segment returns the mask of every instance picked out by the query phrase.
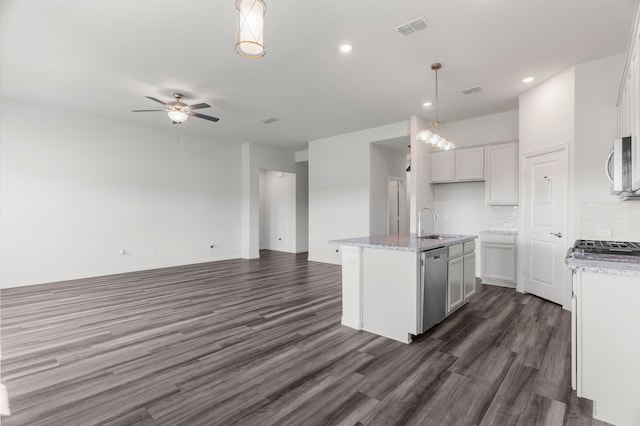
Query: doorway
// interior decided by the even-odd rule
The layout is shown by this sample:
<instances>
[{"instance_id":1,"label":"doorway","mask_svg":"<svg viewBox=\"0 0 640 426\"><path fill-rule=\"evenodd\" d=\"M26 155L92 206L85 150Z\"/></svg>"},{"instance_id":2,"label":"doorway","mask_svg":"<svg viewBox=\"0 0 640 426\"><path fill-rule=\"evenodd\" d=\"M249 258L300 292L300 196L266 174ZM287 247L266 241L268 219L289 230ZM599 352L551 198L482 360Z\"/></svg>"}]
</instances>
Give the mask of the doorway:
<instances>
[{"instance_id":1,"label":"doorway","mask_svg":"<svg viewBox=\"0 0 640 426\"><path fill-rule=\"evenodd\" d=\"M286 172L261 169L259 187L259 249L281 251L295 253L297 240L296 235L296 174Z\"/></svg>"},{"instance_id":2,"label":"doorway","mask_svg":"<svg viewBox=\"0 0 640 426\"><path fill-rule=\"evenodd\" d=\"M387 212L388 234L398 234L408 232L408 223L406 211L406 191L405 180L402 178L388 176L387 193Z\"/></svg>"},{"instance_id":3,"label":"doorway","mask_svg":"<svg viewBox=\"0 0 640 426\"><path fill-rule=\"evenodd\" d=\"M568 147L565 145L524 155L524 185L524 290L528 292L558 304L562 305L567 281L567 271L564 262L567 246L568 178Z\"/></svg>"}]
</instances>

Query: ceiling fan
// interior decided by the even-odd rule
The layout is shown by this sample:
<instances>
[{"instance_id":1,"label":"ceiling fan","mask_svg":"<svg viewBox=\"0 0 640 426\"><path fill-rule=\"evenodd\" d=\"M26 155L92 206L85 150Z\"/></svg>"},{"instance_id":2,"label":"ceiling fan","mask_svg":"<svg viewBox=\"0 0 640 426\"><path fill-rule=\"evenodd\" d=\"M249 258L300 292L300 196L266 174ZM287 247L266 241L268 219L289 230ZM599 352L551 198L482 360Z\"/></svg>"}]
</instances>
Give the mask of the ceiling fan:
<instances>
[{"instance_id":1,"label":"ceiling fan","mask_svg":"<svg viewBox=\"0 0 640 426\"><path fill-rule=\"evenodd\" d=\"M206 103L200 103L192 105L187 105L181 101L183 94L177 92L172 94L176 100L169 102L164 102L154 97L146 96L145 97L155 102L165 105L167 109L161 110L162 109L150 110L132 110L132 112L142 112L165 111L174 124L179 124L187 120L188 116L192 116L208 120L215 122L219 121L219 118L198 113L193 111L199 109L210 108L211 106Z\"/></svg>"}]
</instances>

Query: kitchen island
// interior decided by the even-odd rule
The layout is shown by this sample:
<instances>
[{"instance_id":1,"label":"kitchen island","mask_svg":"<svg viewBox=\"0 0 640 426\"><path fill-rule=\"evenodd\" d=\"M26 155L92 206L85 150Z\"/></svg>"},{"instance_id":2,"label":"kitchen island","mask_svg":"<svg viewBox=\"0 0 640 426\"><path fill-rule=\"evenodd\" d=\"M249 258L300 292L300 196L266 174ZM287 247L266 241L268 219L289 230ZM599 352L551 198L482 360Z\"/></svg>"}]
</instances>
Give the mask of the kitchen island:
<instances>
[{"instance_id":1,"label":"kitchen island","mask_svg":"<svg viewBox=\"0 0 640 426\"><path fill-rule=\"evenodd\" d=\"M363 237L330 241L330 244L339 245L342 253L342 324L359 330L363 330L406 343L410 343L414 336L421 334L463 305L466 300L475 290L475 235L435 235L430 238L416 238L415 234L400 234Z\"/></svg>"},{"instance_id":2,"label":"kitchen island","mask_svg":"<svg viewBox=\"0 0 640 426\"><path fill-rule=\"evenodd\" d=\"M577 392L577 396L593 400L593 418L615 424L640 425L640 407L638 403L640 392L640 343L637 338L640 315L637 304L640 299L640 256L590 253L570 253L565 262L573 273L572 323L572 386Z\"/></svg>"}]
</instances>

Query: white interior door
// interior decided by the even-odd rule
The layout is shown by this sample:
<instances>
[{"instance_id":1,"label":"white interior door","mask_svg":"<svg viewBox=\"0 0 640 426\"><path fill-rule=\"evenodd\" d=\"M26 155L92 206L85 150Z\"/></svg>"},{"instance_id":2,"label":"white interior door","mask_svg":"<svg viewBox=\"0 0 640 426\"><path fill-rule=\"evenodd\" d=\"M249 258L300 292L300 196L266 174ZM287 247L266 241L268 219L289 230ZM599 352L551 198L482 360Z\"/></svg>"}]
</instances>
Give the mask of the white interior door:
<instances>
[{"instance_id":1,"label":"white interior door","mask_svg":"<svg viewBox=\"0 0 640 426\"><path fill-rule=\"evenodd\" d=\"M562 305L567 276L564 261L567 249L567 178L568 158L566 146L555 150L525 156L525 172L524 229L525 233L524 248L524 287L525 291Z\"/></svg>"},{"instance_id":2,"label":"white interior door","mask_svg":"<svg viewBox=\"0 0 640 426\"><path fill-rule=\"evenodd\" d=\"M399 206L400 202L399 195L399 182L391 180L388 183L388 234L399 234Z\"/></svg>"},{"instance_id":3,"label":"white interior door","mask_svg":"<svg viewBox=\"0 0 640 426\"><path fill-rule=\"evenodd\" d=\"M387 209L388 225L388 234L394 234L409 233L409 218L407 208L407 202L405 185L405 181L401 178L388 176L388 182L387 201L388 205Z\"/></svg>"}]
</instances>

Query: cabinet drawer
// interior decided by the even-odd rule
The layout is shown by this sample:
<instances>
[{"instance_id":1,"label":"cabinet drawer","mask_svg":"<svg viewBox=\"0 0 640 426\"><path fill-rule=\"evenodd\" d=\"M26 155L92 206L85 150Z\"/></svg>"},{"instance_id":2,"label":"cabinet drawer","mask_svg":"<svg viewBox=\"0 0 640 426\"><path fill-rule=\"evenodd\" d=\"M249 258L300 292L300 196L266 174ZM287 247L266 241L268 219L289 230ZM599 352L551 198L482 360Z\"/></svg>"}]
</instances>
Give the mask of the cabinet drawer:
<instances>
[{"instance_id":1,"label":"cabinet drawer","mask_svg":"<svg viewBox=\"0 0 640 426\"><path fill-rule=\"evenodd\" d=\"M475 251L475 241L464 242L464 253L467 254Z\"/></svg>"},{"instance_id":2,"label":"cabinet drawer","mask_svg":"<svg viewBox=\"0 0 640 426\"><path fill-rule=\"evenodd\" d=\"M448 251L448 255L449 259L460 256L463 254L463 244L459 244L455 245L449 246Z\"/></svg>"},{"instance_id":3,"label":"cabinet drawer","mask_svg":"<svg viewBox=\"0 0 640 426\"><path fill-rule=\"evenodd\" d=\"M482 242L500 244L515 245L516 241L517 235L492 234L482 234Z\"/></svg>"}]
</instances>

